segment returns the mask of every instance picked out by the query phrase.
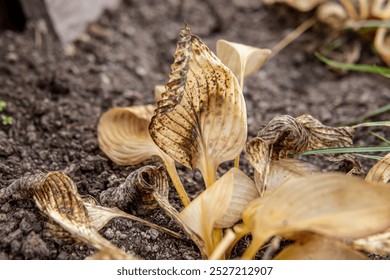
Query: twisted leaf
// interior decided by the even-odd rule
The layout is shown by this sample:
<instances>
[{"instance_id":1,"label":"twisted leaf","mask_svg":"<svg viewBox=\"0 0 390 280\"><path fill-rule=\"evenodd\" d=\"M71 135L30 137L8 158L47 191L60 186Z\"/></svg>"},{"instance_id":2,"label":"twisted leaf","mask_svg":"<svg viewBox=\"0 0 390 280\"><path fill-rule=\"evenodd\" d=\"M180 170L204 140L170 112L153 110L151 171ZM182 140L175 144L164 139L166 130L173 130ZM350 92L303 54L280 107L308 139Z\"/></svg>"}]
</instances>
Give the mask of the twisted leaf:
<instances>
[{"instance_id":1,"label":"twisted leaf","mask_svg":"<svg viewBox=\"0 0 390 280\"><path fill-rule=\"evenodd\" d=\"M269 171L269 166L272 161L286 158L289 155L299 154L309 150L313 150L325 148L347 147L352 146L352 137L354 134L354 129L350 127L345 127L335 128L324 125L310 115L303 115L297 118L294 118L288 115L274 117L262 130L259 131L258 135L247 143L247 151L246 155L250 163L255 169L256 184L263 192L267 182L267 175ZM334 155L323 155L330 161L343 163L345 169L351 173L359 174L363 172L361 165L352 154L336 154Z\"/></svg>"}]
</instances>

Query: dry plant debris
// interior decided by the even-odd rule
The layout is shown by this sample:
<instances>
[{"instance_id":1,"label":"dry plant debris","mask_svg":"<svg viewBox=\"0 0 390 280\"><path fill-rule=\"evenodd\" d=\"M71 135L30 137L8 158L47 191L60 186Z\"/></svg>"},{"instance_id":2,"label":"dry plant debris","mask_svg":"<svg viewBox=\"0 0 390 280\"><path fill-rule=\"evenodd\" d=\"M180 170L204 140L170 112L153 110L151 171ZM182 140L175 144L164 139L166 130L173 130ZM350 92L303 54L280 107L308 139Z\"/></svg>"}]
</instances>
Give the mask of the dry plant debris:
<instances>
[{"instance_id":1,"label":"dry plant debris","mask_svg":"<svg viewBox=\"0 0 390 280\"><path fill-rule=\"evenodd\" d=\"M319 21L328 25L336 31L341 32L346 29L351 29L358 30L365 27L369 23L374 24L376 30L374 37L374 45L376 50L386 64L390 66L390 40L389 35L390 29L389 25L390 15L390 2L386 0L315 0L311 1L277 0L262 0L266 4L272 4L276 2L284 3L298 10L303 12L312 10L316 8L316 16ZM360 48L355 48L359 54L360 52Z\"/></svg>"},{"instance_id":2,"label":"dry plant debris","mask_svg":"<svg viewBox=\"0 0 390 280\"><path fill-rule=\"evenodd\" d=\"M133 205L145 212L160 206L196 245L204 259L228 259L235 244L247 234L252 234L252 240L241 259L253 259L270 238L280 237L296 241L274 256L271 251L278 248L278 242L273 242L266 257L280 259L366 259L358 250L390 255L390 188L386 183L389 179L389 155L371 169L365 180L353 175L361 173L361 164L352 155L327 155L326 158L338 163L346 163L348 173L322 173L316 166L290 157L312 149L351 146L354 129L350 127L335 128L326 126L311 116L305 115L296 118L289 116L277 116L246 144L247 132L246 106L242 90L244 78L260 68L270 55L270 51L225 41L218 41L217 51L221 58L217 57L186 25L181 32L168 83L162 88L156 88L157 104L112 109L102 115L98 125L98 140L100 148L111 160L120 165L137 165L151 157L159 158L164 165L144 166L131 173L123 183L100 193L100 204L89 197L81 197L71 179L60 171L21 178L8 187L0 190L0 201L25 198L33 199L38 207L59 229L53 232L69 232L71 237L92 245L99 251L89 258L112 259L136 259L132 252L122 252L97 232L111 219L121 217L135 220L181 239L180 234L147 222L125 212ZM176 163L188 168L200 170L206 187L194 200L190 200L176 170ZM223 174L217 174L217 168L222 162L237 159L246 145L246 157L255 169L254 181L235 166ZM185 208L179 211L170 204L168 197L169 176Z\"/></svg>"}]
</instances>

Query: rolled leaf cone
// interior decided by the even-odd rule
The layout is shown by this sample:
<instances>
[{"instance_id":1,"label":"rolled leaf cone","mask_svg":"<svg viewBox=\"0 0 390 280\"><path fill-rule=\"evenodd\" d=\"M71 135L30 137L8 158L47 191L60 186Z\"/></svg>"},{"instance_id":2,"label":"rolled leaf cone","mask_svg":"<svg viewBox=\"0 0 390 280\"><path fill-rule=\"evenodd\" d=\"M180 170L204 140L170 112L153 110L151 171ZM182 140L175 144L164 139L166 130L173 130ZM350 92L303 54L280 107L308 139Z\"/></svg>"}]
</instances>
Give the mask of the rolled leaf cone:
<instances>
[{"instance_id":1,"label":"rolled leaf cone","mask_svg":"<svg viewBox=\"0 0 390 280\"><path fill-rule=\"evenodd\" d=\"M240 83L241 88L243 88L243 79L251 75L255 72L260 69L267 60L271 54L271 50L267 49L263 49L257 48L242 44L232 42L225 40L217 40L216 53L221 62L225 64L234 74L237 78Z\"/></svg>"}]
</instances>

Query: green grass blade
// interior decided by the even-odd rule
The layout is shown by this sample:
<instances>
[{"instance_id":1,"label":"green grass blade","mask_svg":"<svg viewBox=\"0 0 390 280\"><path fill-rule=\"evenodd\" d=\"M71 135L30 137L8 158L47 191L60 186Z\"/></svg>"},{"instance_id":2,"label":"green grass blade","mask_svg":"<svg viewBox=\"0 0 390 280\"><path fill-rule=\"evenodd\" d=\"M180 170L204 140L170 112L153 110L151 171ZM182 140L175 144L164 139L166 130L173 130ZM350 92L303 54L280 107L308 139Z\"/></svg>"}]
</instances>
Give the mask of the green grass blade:
<instances>
[{"instance_id":1,"label":"green grass blade","mask_svg":"<svg viewBox=\"0 0 390 280\"><path fill-rule=\"evenodd\" d=\"M357 124L364 120L377 116L386 112L390 111L390 104L389 104L374 110L374 111L361 116L349 121L344 122L340 125L346 126L344 125L350 125Z\"/></svg>"},{"instance_id":2,"label":"green grass blade","mask_svg":"<svg viewBox=\"0 0 390 280\"><path fill-rule=\"evenodd\" d=\"M356 153L377 152L390 152L390 145L388 146L383 146L363 147L356 147L336 148L320 149L307 151L301 154L306 155L313 155L330 154L351 153Z\"/></svg>"},{"instance_id":3,"label":"green grass blade","mask_svg":"<svg viewBox=\"0 0 390 280\"><path fill-rule=\"evenodd\" d=\"M372 155L368 155L356 153L353 155L365 158L377 160L381 160L383 157Z\"/></svg>"},{"instance_id":4,"label":"green grass blade","mask_svg":"<svg viewBox=\"0 0 390 280\"><path fill-rule=\"evenodd\" d=\"M390 121L380 121L376 122L369 122L358 124L353 126L353 128L364 127L375 127L380 126L378 127L385 126L390 126Z\"/></svg>"},{"instance_id":5,"label":"green grass blade","mask_svg":"<svg viewBox=\"0 0 390 280\"><path fill-rule=\"evenodd\" d=\"M351 21L347 24L346 29L351 28L356 30L357 29L363 29L374 30L380 27L390 27L390 23L389 21L379 20L356 20L352 21Z\"/></svg>"},{"instance_id":6,"label":"green grass blade","mask_svg":"<svg viewBox=\"0 0 390 280\"><path fill-rule=\"evenodd\" d=\"M353 64L343 63L328 59L325 56L318 52L316 52L315 55L319 60L323 62L329 66L336 68L352 71L362 72L367 73L371 73L385 75L390 75L390 68L377 66L375 65Z\"/></svg>"},{"instance_id":7,"label":"green grass blade","mask_svg":"<svg viewBox=\"0 0 390 280\"><path fill-rule=\"evenodd\" d=\"M370 132L370 134L381 140L389 145L390 145L390 140L389 140L374 132Z\"/></svg>"}]
</instances>

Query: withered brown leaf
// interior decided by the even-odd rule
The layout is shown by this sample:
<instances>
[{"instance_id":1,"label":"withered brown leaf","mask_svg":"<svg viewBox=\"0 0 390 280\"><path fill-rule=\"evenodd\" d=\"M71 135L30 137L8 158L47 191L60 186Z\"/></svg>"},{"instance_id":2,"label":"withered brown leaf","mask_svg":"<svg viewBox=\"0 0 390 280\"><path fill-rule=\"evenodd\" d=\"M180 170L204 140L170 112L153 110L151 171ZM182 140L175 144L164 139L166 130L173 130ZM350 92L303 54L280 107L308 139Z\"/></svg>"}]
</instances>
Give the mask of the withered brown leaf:
<instances>
[{"instance_id":1,"label":"withered brown leaf","mask_svg":"<svg viewBox=\"0 0 390 280\"><path fill-rule=\"evenodd\" d=\"M353 146L352 138L354 134L354 129L350 127L343 127L335 128L324 125L310 115L305 115L295 118L288 115L282 115L274 118L262 129L259 131L258 135L247 143L247 151L246 155L250 163L255 169L257 178L256 183L260 189L264 190L267 182L267 175L269 171L271 161L284 159L291 155L300 154L309 150L328 148L346 147ZM351 154L336 154L334 155L322 155L329 161L345 164L344 168L351 174L362 174L362 167L359 161Z\"/></svg>"},{"instance_id":2,"label":"withered brown leaf","mask_svg":"<svg viewBox=\"0 0 390 280\"><path fill-rule=\"evenodd\" d=\"M245 103L241 89L235 76L209 49L199 38L191 34L190 29L186 24L180 35L180 40L175 54L175 58L166 88L167 90L162 96L149 127L150 134L155 143L166 153L178 162L191 169L196 168L200 170L205 180L206 186L210 186L216 179L216 169L221 162L234 159L240 154L245 143L247 134L246 111Z\"/></svg>"},{"instance_id":3,"label":"withered brown leaf","mask_svg":"<svg viewBox=\"0 0 390 280\"><path fill-rule=\"evenodd\" d=\"M114 258L123 259L135 259L136 257L130 254L125 253L99 234L96 229L91 226L87 211L84 205L81 197L78 193L77 188L73 181L67 175L62 172L50 172L45 174L41 173L23 178L18 180L8 187L5 192L7 196L12 192L16 192L23 198L32 198L35 202L40 211L66 231L70 233L72 237L80 241L84 242L93 246L102 252L109 255Z\"/></svg>"}]
</instances>

